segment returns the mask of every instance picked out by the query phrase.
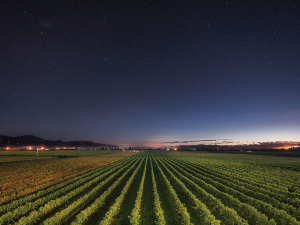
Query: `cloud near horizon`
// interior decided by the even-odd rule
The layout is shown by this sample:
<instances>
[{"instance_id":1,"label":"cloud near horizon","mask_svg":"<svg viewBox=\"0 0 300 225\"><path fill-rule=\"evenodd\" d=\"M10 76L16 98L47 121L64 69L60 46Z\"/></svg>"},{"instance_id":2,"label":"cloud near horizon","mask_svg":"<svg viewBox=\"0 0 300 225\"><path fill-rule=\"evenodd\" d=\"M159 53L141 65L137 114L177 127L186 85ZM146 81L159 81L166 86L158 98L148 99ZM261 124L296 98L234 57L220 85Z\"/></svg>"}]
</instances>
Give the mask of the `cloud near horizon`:
<instances>
[{"instance_id":1,"label":"cloud near horizon","mask_svg":"<svg viewBox=\"0 0 300 225\"><path fill-rule=\"evenodd\" d=\"M242 144L244 143L229 141L223 141L217 143L211 144L207 144L189 145L178 145L177 147L182 149L187 148L207 148L218 147L222 148L231 147L235 149L243 148L254 149L270 149L289 148L295 146L296 146L300 147L300 141L285 141L265 142L255 142L249 143L249 142Z\"/></svg>"},{"instance_id":2,"label":"cloud near horizon","mask_svg":"<svg viewBox=\"0 0 300 225\"><path fill-rule=\"evenodd\" d=\"M164 142L162 143L171 144L183 143L187 143L202 142L214 142L218 141L227 142L227 141L231 143L233 142L231 140L233 139L206 139L204 140L197 140L181 141L176 141Z\"/></svg>"},{"instance_id":3,"label":"cloud near horizon","mask_svg":"<svg viewBox=\"0 0 300 225\"><path fill-rule=\"evenodd\" d=\"M192 140L190 141L178 141L164 142L165 143L173 144L180 143L185 143L200 142L215 141L217 140Z\"/></svg>"}]
</instances>

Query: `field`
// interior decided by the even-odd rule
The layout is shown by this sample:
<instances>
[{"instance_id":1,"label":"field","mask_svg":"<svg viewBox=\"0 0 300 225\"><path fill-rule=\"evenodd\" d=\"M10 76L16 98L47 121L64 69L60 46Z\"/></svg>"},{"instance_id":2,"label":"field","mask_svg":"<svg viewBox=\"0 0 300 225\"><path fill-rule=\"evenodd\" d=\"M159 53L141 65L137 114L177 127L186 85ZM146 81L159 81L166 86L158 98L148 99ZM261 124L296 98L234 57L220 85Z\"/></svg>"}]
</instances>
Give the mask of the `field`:
<instances>
[{"instance_id":1,"label":"field","mask_svg":"<svg viewBox=\"0 0 300 225\"><path fill-rule=\"evenodd\" d=\"M289 155L255 154L240 154L217 153L148 151L136 154L119 152L110 154L94 155L75 157L0 164L1 181L0 186L1 195L0 204L0 224L118 224L143 224L147 225L162 224L290 224L300 224L300 157L289 157Z\"/></svg>"},{"instance_id":2,"label":"field","mask_svg":"<svg viewBox=\"0 0 300 225\"><path fill-rule=\"evenodd\" d=\"M37 151L34 150L30 151L11 151L13 150L7 151L4 150L0 151L0 163L6 162L19 161L29 161L39 159L46 159L64 157L88 156L104 154L110 154L118 152L122 152L119 150L49 150L51 151L43 150L39 150L38 153L38 157L37 155Z\"/></svg>"}]
</instances>

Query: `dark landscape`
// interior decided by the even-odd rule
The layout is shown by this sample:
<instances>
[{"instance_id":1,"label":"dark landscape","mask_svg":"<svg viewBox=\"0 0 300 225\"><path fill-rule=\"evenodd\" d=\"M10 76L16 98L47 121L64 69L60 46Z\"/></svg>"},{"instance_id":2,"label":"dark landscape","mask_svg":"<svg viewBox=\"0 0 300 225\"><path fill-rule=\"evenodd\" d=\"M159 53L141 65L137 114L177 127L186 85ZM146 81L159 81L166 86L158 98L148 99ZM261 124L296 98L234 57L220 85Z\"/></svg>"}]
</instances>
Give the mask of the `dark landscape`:
<instances>
[{"instance_id":1,"label":"dark landscape","mask_svg":"<svg viewBox=\"0 0 300 225\"><path fill-rule=\"evenodd\" d=\"M16 137L12 137L0 135L0 147L3 148L19 148L33 146L46 148L47 147L102 147L117 148L117 146L115 145L103 144L99 143L95 143L91 141L73 141L65 142L61 140L53 141L49 140L45 140L41 138L33 136L34 135L27 135Z\"/></svg>"},{"instance_id":2,"label":"dark landscape","mask_svg":"<svg viewBox=\"0 0 300 225\"><path fill-rule=\"evenodd\" d=\"M111 0L65 1L10 0L1 2L0 11L0 225L300 225L300 24L300 5L298 1L284 0L245 1L237 0L137 0L125 1Z\"/></svg>"}]
</instances>

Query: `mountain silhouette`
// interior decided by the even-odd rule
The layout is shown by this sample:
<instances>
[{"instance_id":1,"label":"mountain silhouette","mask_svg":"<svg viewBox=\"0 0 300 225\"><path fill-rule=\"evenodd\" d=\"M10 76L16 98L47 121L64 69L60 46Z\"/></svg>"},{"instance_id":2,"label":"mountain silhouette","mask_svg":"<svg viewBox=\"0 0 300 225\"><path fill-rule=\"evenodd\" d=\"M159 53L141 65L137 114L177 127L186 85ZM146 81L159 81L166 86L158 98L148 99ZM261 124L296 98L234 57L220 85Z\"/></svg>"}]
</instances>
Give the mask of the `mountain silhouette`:
<instances>
[{"instance_id":1,"label":"mountain silhouette","mask_svg":"<svg viewBox=\"0 0 300 225\"><path fill-rule=\"evenodd\" d=\"M100 143L96 143L91 141L73 141L65 142L61 140L54 141L50 140L46 140L35 136L33 135L27 135L15 137L11 137L2 135L0 135L0 147L13 147L30 146L34 146L55 147L107 147L114 148L118 146L114 145Z\"/></svg>"}]
</instances>

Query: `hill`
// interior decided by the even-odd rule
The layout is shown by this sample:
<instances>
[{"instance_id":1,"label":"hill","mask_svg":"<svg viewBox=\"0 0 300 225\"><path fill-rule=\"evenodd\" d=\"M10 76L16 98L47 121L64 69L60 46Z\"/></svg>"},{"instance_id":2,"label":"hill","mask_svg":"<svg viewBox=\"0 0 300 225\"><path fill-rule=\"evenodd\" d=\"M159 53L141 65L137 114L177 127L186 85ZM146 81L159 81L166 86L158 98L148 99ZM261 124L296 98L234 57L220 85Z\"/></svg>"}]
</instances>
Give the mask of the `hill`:
<instances>
[{"instance_id":1,"label":"hill","mask_svg":"<svg viewBox=\"0 0 300 225\"><path fill-rule=\"evenodd\" d=\"M12 137L1 135L0 136L0 147L5 147L12 146L10 147L29 146L34 146L55 147L107 147L114 148L118 146L114 145L100 143L96 143L91 141L73 141L65 142L61 140L54 141L50 140L46 140L35 136L33 135L27 135L16 137Z\"/></svg>"}]
</instances>

